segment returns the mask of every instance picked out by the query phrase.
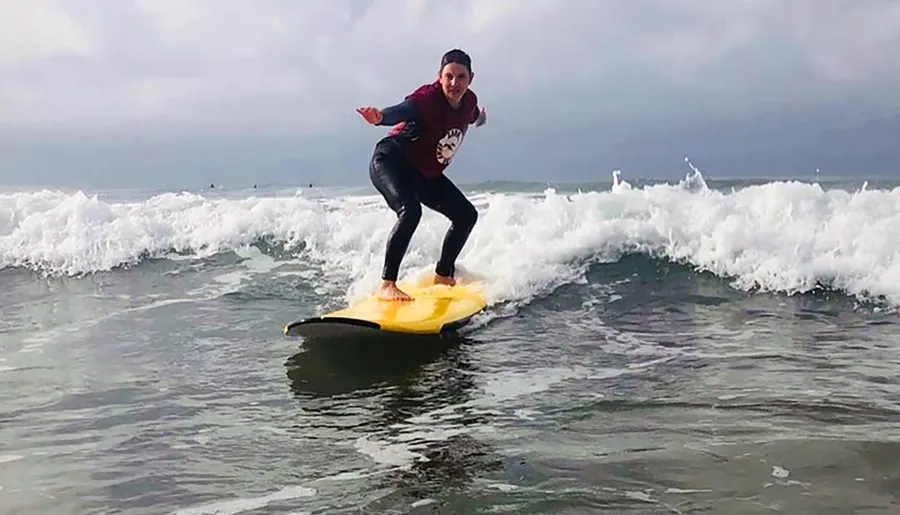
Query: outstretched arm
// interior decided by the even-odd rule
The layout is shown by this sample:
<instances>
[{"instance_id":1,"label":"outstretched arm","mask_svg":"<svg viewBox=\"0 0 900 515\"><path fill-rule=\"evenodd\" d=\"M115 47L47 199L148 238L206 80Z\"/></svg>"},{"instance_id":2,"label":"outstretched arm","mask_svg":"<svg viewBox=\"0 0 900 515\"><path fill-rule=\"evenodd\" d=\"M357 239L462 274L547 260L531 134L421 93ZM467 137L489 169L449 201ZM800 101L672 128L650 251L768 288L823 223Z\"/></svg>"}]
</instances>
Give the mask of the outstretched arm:
<instances>
[{"instance_id":1,"label":"outstretched arm","mask_svg":"<svg viewBox=\"0 0 900 515\"><path fill-rule=\"evenodd\" d=\"M357 112L368 122L374 125L395 125L401 122L413 121L416 117L416 111L414 102L410 98L400 103L386 108L382 110L374 107L365 107L357 108Z\"/></svg>"},{"instance_id":2,"label":"outstretched arm","mask_svg":"<svg viewBox=\"0 0 900 515\"><path fill-rule=\"evenodd\" d=\"M416 112L415 105L412 100L407 99L400 103L381 110L382 116L382 120L377 124L382 125L395 125L402 122L406 122L414 120L416 117Z\"/></svg>"}]
</instances>

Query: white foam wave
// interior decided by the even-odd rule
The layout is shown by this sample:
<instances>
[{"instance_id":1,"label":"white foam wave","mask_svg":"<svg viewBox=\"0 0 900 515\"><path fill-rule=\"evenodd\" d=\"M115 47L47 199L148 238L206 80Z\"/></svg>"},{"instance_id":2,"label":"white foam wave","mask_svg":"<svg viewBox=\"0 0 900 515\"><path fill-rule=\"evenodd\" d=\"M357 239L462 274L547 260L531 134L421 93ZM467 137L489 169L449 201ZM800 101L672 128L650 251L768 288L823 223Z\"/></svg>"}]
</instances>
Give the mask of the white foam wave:
<instances>
[{"instance_id":1,"label":"white foam wave","mask_svg":"<svg viewBox=\"0 0 900 515\"><path fill-rule=\"evenodd\" d=\"M809 292L823 283L859 296L876 295L900 305L900 245L888 236L900 221L900 189L823 190L819 185L797 182L773 182L729 192L710 191L698 170L679 183L634 188L615 173L612 190L563 195L550 188L540 194L481 193L472 197L481 215L459 262L463 274L489 277L491 301L523 301L561 283L580 279L590 261L617 259L623 252L641 252L667 259L682 261L733 280L736 287L790 293ZM62 274L82 274L136 263L146 256L164 257L171 251L203 255L242 248L264 237L284 244L288 250L303 245L302 259L318 263L322 271L317 288L355 298L378 284L385 242L395 217L376 196L309 198L300 195L222 199L187 193L158 195L139 203L104 202L90 195L47 191L0 195L0 267L25 266ZM431 271L448 224L441 216L426 210L406 256L401 274L417 275ZM272 270L274 261L262 265Z\"/></svg>"},{"instance_id":2,"label":"white foam wave","mask_svg":"<svg viewBox=\"0 0 900 515\"><path fill-rule=\"evenodd\" d=\"M280 501L294 500L303 497L312 497L318 492L314 489L301 486L287 486L276 492L264 496L248 498L239 498L231 500L221 501L205 505L178 510L172 515L233 515L266 507L273 503Z\"/></svg>"}]
</instances>

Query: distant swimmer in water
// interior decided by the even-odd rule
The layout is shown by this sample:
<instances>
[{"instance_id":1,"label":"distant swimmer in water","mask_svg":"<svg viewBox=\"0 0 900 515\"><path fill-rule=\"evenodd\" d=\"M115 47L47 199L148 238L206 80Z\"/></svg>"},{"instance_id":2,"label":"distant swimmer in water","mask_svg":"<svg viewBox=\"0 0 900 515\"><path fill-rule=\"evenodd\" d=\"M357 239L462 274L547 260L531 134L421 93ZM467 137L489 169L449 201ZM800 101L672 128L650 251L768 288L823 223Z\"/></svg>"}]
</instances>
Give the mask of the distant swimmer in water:
<instances>
[{"instance_id":1,"label":"distant swimmer in water","mask_svg":"<svg viewBox=\"0 0 900 515\"><path fill-rule=\"evenodd\" d=\"M403 102L381 110L374 107L361 107L356 110L369 124L394 127L375 146L370 165L370 179L398 218L387 241L379 297L388 300L411 300L410 296L398 288L396 284L400 264L422 215L421 204L449 218L451 225L444 238L440 258L435 267L435 284L455 285L455 263L477 220L477 212L473 205L443 172L459 149L470 124L481 127L486 121L486 110L478 105L477 96L469 87L474 77L469 56L461 50L455 49L443 54L436 81L421 86L407 96Z\"/></svg>"}]
</instances>

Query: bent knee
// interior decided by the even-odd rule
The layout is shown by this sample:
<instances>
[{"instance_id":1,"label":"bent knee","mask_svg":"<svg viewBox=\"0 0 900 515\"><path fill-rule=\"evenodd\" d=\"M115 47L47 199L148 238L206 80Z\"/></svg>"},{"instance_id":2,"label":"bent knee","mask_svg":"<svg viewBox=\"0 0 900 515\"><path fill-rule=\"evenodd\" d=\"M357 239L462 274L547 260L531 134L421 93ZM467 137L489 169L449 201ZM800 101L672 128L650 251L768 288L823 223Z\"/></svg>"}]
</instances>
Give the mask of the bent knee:
<instances>
[{"instance_id":1,"label":"bent knee","mask_svg":"<svg viewBox=\"0 0 900 515\"><path fill-rule=\"evenodd\" d=\"M416 202L402 202L397 210L397 216L407 222L418 223L422 216L422 208L420 203Z\"/></svg>"},{"instance_id":2,"label":"bent knee","mask_svg":"<svg viewBox=\"0 0 900 515\"><path fill-rule=\"evenodd\" d=\"M457 218L456 222L464 226L472 227L476 224L478 217L478 213L475 207L468 201L464 209L462 209Z\"/></svg>"}]
</instances>

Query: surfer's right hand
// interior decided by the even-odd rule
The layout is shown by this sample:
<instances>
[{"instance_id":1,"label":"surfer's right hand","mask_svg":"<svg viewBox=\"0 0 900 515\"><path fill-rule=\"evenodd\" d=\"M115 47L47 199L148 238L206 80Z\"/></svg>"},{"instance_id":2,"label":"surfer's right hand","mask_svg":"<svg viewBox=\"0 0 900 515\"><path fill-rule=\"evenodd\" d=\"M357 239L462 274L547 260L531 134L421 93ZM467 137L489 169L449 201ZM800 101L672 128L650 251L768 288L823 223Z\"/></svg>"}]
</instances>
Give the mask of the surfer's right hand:
<instances>
[{"instance_id":1,"label":"surfer's right hand","mask_svg":"<svg viewBox=\"0 0 900 515\"><path fill-rule=\"evenodd\" d=\"M376 125L382 121L383 117L382 113L378 108L372 107L361 107L356 110L367 122L371 124Z\"/></svg>"}]
</instances>

